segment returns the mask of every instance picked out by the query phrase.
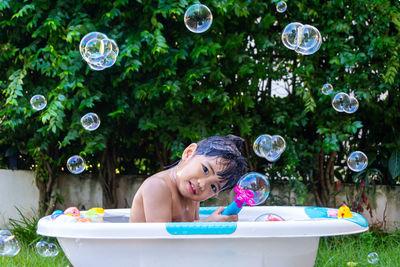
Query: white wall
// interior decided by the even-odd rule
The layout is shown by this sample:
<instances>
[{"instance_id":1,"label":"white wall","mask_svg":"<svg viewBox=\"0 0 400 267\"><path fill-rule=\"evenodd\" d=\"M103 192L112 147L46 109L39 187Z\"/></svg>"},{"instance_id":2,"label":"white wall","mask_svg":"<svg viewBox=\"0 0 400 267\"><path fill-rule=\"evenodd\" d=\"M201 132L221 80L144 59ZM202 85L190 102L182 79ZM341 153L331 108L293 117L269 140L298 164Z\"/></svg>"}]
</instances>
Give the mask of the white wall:
<instances>
[{"instance_id":1,"label":"white wall","mask_svg":"<svg viewBox=\"0 0 400 267\"><path fill-rule=\"evenodd\" d=\"M33 173L29 171L0 170L0 229L8 223L8 218L13 218L18 219L19 215L15 207L20 208L25 216L32 216L34 212L37 213L38 207L39 192L34 181ZM64 204L59 208L64 209L71 206L75 206L83 210L93 207L103 207L102 190L99 179L88 175L62 175L59 181L59 188L61 188L61 194L64 198ZM372 209L372 218L367 210L361 213L367 219L370 224L381 225L388 230L400 229L400 186L393 187L385 186L376 186L375 199L369 199ZM130 208L133 197L145 178L132 175L127 175L119 178L118 197L118 207L123 208ZM343 203L352 203L356 196L357 190L356 186L352 185L344 185L344 191L336 196L337 206L339 206ZM221 193L218 197L202 203L203 206L221 206L228 205L234 198L233 190ZM296 202L297 195L283 186L276 186L272 185L272 193L282 199L289 200L285 205L290 205ZM306 201L306 205L311 206L316 205L311 193ZM274 204L271 196L267 201L267 205Z\"/></svg>"},{"instance_id":2,"label":"white wall","mask_svg":"<svg viewBox=\"0 0 400 267\"><path fill-rule=\"evenodd\" d=\"M33 173L29 171L22 171L16 170L16 171L0 169L0 227L3 227L8 224L8 219L10 218L19 219L20 217L16 208L20 209L25 216L32 216L35 212L37 214L39 197L39 191L36 186Z\"/></svg>"}]
</instances>

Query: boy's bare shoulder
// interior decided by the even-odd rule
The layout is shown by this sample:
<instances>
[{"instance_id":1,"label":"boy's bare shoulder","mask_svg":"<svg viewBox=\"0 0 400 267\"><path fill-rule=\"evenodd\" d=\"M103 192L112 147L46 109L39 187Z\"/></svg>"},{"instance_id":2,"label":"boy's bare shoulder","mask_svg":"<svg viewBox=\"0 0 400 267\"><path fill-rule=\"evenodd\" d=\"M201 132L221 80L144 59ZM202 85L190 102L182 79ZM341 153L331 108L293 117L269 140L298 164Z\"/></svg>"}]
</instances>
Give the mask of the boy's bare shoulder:
<instances>
[{"instance_id":1,"label":"boy's bare shoulder","mask_svg":"<svg viewBox=\"0 0 400 267\"><path fill-rule=\"evenodd\" d=\"M171 195L171 190L170 185L168 181L168 176L164 175L162 174L164 173L158 173L156 174L151 176L144 181L141 187L142 187L143 192L150 193L166 195L166 194Z\"/></svg>"}]
</instances>

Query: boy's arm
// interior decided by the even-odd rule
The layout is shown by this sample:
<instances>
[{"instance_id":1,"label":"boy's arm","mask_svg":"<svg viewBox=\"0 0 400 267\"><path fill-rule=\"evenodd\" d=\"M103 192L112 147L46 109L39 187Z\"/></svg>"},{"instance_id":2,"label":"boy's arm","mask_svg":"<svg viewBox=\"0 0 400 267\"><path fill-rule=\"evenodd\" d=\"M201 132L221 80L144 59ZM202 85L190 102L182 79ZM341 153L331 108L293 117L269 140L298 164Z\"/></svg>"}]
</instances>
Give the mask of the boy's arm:
<instances>
[{"instance_id":1,"label":"boy's arm","mask_svg":"<svg viewBox=\"0 0 400 267\"><path fill-rule=\"evenodd\" d=\"M145 216L146 222L172 222L172 195L170 189L166 183L166 182L161 179L151 179L142 185L144 186L142 195L143 197L143 205Z\"/></svg>"},{"instance_id":2,"label":"boy's arm","mask_svg":"<svg viewBox=\"0 0 400 267\"><path fill-rule=\"evenodd\" d=\"M206 218L200 221L198 217L195 221L196 222L217 222L234 221L238 221L238 216L237 214L231 215L223 215L221 214L225 208L223 207L218 207L213 213Z\"/></svg>"}]
</instances>

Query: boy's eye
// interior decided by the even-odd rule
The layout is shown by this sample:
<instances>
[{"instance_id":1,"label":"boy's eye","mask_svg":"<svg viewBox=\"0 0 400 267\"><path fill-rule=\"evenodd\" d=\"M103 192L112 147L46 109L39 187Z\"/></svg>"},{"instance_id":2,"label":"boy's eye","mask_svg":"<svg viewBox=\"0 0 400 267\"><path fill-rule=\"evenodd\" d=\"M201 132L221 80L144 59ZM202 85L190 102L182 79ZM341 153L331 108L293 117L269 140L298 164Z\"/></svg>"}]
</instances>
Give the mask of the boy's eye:
<instances>
[{"instance_id":1,"label":"boy's eye","mask_svg":"<svg viewBox=\"0 0 400 267\"><path fill-rule=\"evenodd\" d=\"M209 172L208 168L205 166L203 166L203 170L205 174L208 174Z\"/></svg>"},{"instance_id":2,"label":"boy's eye","mask_svg":"<svg viewBox=\"0 0 400 267\"><path fill-rule=\"evenodd\" d=\"M211 187L211 189L215 192L217 192L217 187L216 186L212 184Z\"/></svg>"}]
</instances>

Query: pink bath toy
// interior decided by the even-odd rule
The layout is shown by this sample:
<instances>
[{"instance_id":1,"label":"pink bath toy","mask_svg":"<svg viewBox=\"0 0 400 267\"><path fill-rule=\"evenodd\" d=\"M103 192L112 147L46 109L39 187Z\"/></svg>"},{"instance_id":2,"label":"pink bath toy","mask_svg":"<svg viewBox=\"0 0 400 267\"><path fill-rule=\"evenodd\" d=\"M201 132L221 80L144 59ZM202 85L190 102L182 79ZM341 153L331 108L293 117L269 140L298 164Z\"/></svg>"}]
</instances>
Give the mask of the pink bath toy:
<instances>
[{"instance_id":1,"label":"pink bath toy","mask_svg":"<svg viewBox=\"0 0 400 267\"><path fill-rule=\"evenodd\" d=\"M74 216L80 216L80 211L75 207L71 207L67 208L64 212L64 214Z\"/></svg>"},{"instance_id":2,"label":"pink bath toy","mask_svg":"<svg viewBox=\"0 0 400 267\"><path fill-rule=\"evenodd\" d=\"M336 209L328 209L327 212L328 217L337 217L338 215L338 210Z\"/></svg>"},{"instance_id":3,"label":"pink bath toy","mask_svg":"<svg viewBox=\"0 0 400 267\"><path fill-rule=\"evenodd\" d=\"M236 205L237 203L238 208L242 208L243 204L244 203L245 203L249 206L251 206L255 205L255 201L253 200L254 194L251 190L247 189L245 190L241 187L238 185L236 186L235 186L234 190L236 194L235 199Z\"/></svg>"}]
</instances>

